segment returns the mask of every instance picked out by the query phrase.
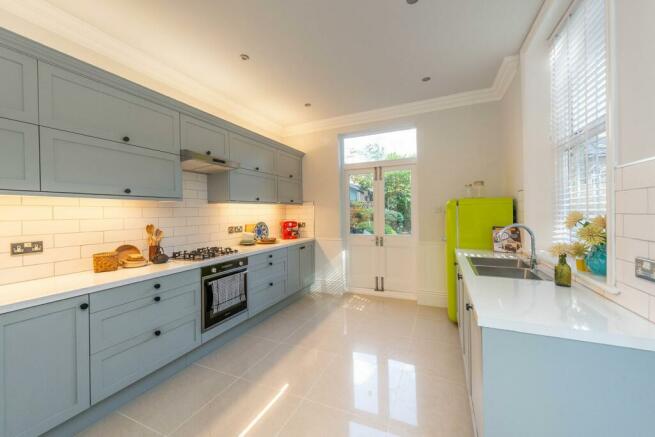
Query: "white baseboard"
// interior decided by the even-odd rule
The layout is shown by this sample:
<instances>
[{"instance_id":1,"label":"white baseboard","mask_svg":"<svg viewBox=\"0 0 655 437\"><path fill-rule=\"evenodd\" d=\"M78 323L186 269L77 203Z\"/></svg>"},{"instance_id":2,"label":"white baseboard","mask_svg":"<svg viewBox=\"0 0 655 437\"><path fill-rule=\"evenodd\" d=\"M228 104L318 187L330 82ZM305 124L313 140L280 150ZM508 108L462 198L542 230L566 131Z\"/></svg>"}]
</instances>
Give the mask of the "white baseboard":
<instances>
[{"instance_id":1,"label":"white baseboard","mask_svg":"<svg viewBox=\"0 0 655 437\"><path fill-rule=\"evenodd\" d=\"M417 291L417 304L422 305L431 306L445 308L447 307L447 292L439 291Z\"/></svg>"},{"instance_id":2,"label":"white baseboard","mask_svg":"<svg viewBox=\"0 0 655 437\"><path fill-rule=\"evenodd\" d=\"M352 288L348 288L343 292L364 295L368 295L372 296L408 300L417 301L417 296L415 292L409 292L387 291L376 291L368 289Z\"/></svg>"}]
</instances>

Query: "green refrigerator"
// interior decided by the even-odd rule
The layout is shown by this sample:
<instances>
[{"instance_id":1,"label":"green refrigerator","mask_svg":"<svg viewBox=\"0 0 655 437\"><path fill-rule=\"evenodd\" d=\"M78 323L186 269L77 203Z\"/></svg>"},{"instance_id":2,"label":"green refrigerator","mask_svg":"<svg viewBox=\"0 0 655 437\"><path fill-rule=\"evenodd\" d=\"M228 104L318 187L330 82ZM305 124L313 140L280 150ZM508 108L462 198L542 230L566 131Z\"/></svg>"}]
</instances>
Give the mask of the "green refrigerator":
<instances>
[{"instance_id":1,"label":"green refrigerator","mask_svg":"<svg viewBox=\"0 0 655 437\"><path fill-rule=\"evenodd\" d=\"M457 322L457 273L455 253L456 248L473 249L482 249L491 250L493 246L492 231L494 226L506 226L513 223L513 198L464 198L462 199L452 199L446 203L445 229L446 235L446 268L448 299L448 316L453 322Z\"/></svg>"}]
</instances>

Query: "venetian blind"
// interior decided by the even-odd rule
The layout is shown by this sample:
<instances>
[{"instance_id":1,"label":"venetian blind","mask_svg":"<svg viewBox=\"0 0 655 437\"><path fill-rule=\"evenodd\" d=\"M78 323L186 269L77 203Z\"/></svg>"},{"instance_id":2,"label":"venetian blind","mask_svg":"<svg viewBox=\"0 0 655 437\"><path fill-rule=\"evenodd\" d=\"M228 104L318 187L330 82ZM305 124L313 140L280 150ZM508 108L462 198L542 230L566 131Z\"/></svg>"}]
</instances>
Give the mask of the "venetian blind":
<instances>
[{"instance_id":1,"label":"venetian blind","mask_svg":"<svg viewBox=\"0 0 655 437\"><path fill-rule=\"evenodd\" d=\"M591 216L606 214L607 136L607 77L605 7L604 0L580 0L574 7L553 39L550 53L551 71L551 141L555 149L556 167L553 241L569 241L572 237L563 223L569 212L576 210Z\"/></svg>"}]
</instances>

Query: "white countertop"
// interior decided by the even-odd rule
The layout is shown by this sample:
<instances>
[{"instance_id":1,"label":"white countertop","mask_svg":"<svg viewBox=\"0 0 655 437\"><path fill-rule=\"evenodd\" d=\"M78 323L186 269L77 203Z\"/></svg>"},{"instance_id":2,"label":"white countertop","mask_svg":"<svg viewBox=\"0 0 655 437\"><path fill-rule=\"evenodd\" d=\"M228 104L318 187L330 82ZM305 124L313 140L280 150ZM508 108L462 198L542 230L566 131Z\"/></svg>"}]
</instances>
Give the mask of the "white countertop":
<instances>
[{"instance_id":1,"label":"white countertop","mask_svg":"<svg viewBox=\"0 0 655 437\"><path fill-rule=\"evenodd\" d=\"M528 280L481 276L476 275L466 257L468 255L479 256L508 257L504 254L495 254L491 251L457 250L457 259L480 326L485 327L610 345L651 351L655 351L655 325L589 289L574 285L570 288L557 286L550 280Z\"/></svg>"},{"instance_id":2,"label":"white countertop","mask_svg":"<svg viewBox=\"0 0 655 437\"><path fill-rule=\"evenodd\" d=\"M144 267L127 269L121 268L112 272L95 273L91 271L22 282L0 286L0 314L91 293L180 272L195 269L241 257L275 250L312 241L312 237L292 240L280 240L276 244L249 246L238 246L239 253L201 261L182 261L172 260L164 264L150 264Z\"/></svg>"}]
</instances>

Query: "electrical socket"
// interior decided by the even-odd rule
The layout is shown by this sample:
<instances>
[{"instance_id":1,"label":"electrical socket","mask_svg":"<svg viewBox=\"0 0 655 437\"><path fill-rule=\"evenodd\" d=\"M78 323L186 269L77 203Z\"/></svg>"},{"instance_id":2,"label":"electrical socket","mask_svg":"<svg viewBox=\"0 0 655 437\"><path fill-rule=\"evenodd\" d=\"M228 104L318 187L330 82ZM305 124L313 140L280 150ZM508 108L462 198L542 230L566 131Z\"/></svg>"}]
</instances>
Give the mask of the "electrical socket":
<instances>
[{"instance_id":1,"label":"electrical socket","mask_svg":"<svg viewBox=\"0 0 655 437\"><path fill-rule=\"evenodd\" d=\"M33 253L42 253L44 250L43 245L43 241L33 241L30 242L11 243L10 247L10 251L11 255L21 255Z\"/></svg>"},{"instance_id":2,"label":"electrical socket","mask_svg":"<svg viewBox=\"0 0 655 437\"><path fill-rule=\"evenodd\" d=\"M299 228L304 228L306 227L306 223L304 222L299 222L298 225Z\"/></svg>"},{"instance_id":3,"label":"electrical socket","mask_svg":"<svg viewBox=\"0 0 655 437\"><path fill-rule=\"evenodd\" d=\"M229 226L228 229L228 233L230 234L243 232L243 226Z\"/></svg>"}]
</instances>

